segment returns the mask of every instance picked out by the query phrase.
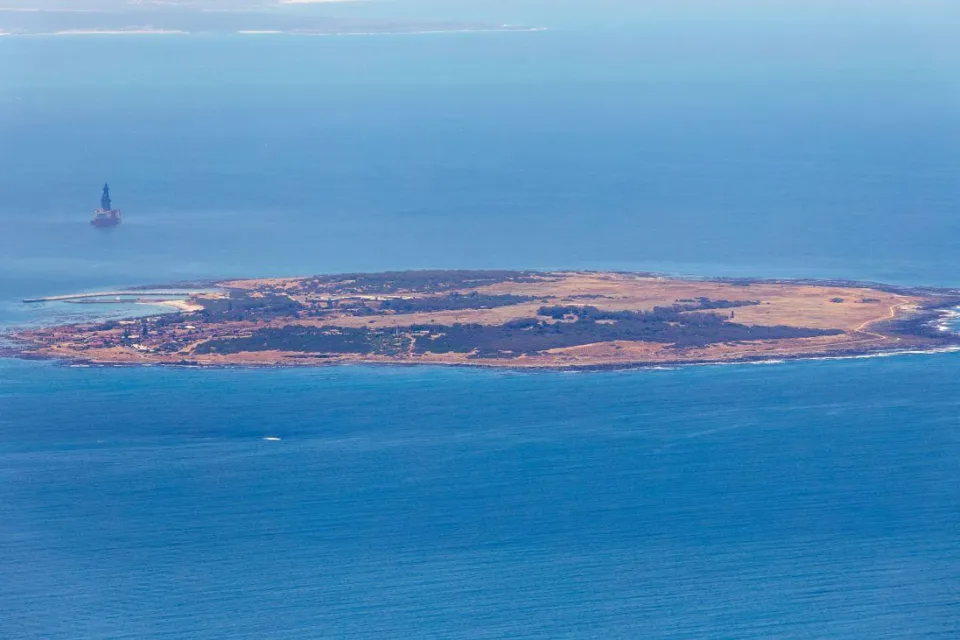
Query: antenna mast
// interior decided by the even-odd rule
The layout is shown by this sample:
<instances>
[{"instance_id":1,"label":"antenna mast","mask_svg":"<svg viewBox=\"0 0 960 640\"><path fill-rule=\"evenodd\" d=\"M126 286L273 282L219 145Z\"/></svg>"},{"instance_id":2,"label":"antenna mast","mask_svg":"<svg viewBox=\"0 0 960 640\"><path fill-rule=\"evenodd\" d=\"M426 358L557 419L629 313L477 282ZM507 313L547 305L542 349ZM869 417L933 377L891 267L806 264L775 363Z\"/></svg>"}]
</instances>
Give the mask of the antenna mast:
<instances>
[{"instance_id":1,"label":"antenna mast","mask_svg":"<svg viewBox=\"0 0 960 640\"><path fill-rule=\"evenodd\" d=\"M101 200L101 209L107 211L112 210L110 193L108 184L105 183L103 189Z\"/></svg>"}]
</instances>

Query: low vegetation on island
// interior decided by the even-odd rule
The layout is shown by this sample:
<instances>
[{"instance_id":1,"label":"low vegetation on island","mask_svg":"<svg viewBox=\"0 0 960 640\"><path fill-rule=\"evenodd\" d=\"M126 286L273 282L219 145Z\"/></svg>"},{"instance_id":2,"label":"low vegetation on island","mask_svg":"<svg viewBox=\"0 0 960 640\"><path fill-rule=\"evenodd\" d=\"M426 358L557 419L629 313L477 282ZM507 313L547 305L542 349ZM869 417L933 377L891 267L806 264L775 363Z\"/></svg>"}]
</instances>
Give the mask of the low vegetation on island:
<instances>
[{"instance_id":1,"label":"low vegetation on island","mask_svg":"<svg viewBox=\"0 0 960 640\"><path fill-rule=\"evenodd\" d=\"M848 283L693 280L624 273L489 271L419 271L228 281L179 303L179 312L145 318L32 329L15 334L22 355L111 364L261 365L347 363L463 364L533 368L594 368L865 354L885 351L943 348L958 344L957 336L934 325L941 313L960 304L960 293L954 291L912 290Z\"/></svg>"}]
</instances>

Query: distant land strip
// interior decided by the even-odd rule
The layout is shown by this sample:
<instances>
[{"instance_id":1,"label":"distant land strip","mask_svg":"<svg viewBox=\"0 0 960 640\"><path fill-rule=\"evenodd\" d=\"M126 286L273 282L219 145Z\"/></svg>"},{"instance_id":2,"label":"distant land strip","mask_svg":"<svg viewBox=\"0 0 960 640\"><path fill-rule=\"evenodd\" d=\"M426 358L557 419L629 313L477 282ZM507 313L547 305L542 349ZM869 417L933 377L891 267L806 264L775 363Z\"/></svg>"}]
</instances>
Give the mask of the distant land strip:
<instances>
[{"instance_id":1,"label":"distant land strip","mask_svg":"<svg viewBox=\"0 0 960 640\"><path fill-rule=\"evenodd\" d=\"M29 302L112 301L116 298L169 305L177 311L156 316L17 330L9 334L16 356L109 365L292 366L359 363L382 364L427 364L573 370L849 356L960 349L960 335L948 329L946 319L960 307L960 290L843 281L675 278L645 273L563 271L412 271L232 280L211 283L164 286L36 298Z\"/></svg>"}]
</instances>

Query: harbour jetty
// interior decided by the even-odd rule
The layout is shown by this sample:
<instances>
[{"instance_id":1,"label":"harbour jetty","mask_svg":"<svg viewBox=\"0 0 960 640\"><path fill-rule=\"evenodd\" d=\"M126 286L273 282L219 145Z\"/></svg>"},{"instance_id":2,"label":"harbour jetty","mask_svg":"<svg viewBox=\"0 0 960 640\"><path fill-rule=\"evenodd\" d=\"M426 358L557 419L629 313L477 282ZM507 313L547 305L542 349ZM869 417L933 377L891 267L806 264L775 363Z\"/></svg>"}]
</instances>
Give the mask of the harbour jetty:
<instances>
[{"instance_id":1,"label":"harbour jetty","mask_svg":"<svg viewBox=\"0 0 960 640\"><path fill-rule=\"evenodd\" d=\"M204 292L193 291L107 291L105 292L95 292L76 294L60 295L23 299L24 303L68 302L75 301L100 302L106 303L119 302L136 302L148 298L152 300L165 299L180 299L189 298Z\"/></svg>"}]
</instances>

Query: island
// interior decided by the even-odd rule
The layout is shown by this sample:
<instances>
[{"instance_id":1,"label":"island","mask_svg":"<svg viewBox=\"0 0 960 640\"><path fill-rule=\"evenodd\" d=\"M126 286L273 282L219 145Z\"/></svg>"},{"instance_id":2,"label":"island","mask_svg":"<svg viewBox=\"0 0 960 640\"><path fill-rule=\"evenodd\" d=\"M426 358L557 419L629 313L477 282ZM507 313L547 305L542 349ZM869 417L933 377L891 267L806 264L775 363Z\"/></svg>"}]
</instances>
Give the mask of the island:
<instances>
[{"instance_id":1,"label":"island","mask_svg":"<svg viewBox=\"0 0 960 640\"><path fill-rule=\"evenodd\" d=\"M11 333L17 356L79 363L119 365L260 366L349 364L421 364L575 370L853 356L960 348L960 335L948 330L945 320L960 304L960 290L900 287L841 281L690 279L640 273L567 271L411 271L234 280L205 283L202 291L182 285L154 286L117 293L116 299L169 304L171 312L145 317L23 329ZM113 293L57 297L86 303L113 300Z\"/></svg>"}]
</instances>

